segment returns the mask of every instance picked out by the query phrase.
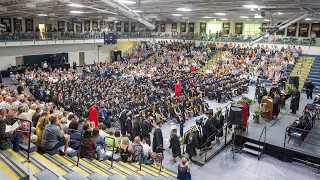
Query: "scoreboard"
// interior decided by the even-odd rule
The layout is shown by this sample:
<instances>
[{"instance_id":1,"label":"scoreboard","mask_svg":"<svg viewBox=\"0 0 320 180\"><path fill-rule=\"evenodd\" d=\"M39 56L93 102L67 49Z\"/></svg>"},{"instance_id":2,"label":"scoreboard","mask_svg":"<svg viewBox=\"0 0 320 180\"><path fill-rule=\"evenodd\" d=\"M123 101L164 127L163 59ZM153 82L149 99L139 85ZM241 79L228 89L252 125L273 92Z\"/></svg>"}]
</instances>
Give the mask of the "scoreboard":
<instances>
[{"instance_id":1,"label":"scoreboard","mask_svg":"<svg viewBox=\"0 0 320 180\"><path fill-rule=\"evenodd\" d=\"M113 32L105 32L104 35L104 44L117 44L116 34Z\"/></svg>"}]
</instances>

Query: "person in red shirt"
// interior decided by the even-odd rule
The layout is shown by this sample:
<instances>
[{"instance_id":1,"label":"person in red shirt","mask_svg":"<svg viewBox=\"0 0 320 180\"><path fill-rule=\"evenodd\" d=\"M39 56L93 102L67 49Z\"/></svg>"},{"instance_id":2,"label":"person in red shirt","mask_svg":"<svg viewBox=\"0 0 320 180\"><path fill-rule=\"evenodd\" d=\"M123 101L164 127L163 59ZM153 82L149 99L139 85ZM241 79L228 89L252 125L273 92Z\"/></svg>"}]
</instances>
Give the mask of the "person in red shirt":
<instances>
[{"instance_id":1,"label":"person in red shirt","mask_svg":"<svg viewBox=\"0 0 320 180\"><path fill-rule=\"evenodd\" d=\"M89 112L89 118L90 122L94 122L95 123L95 127L98 127L98 110L96 109L96 105L94 102L93 105L90 107Z\"/></svg>"},{"instance_id":2,"label":"person in red shirt","mask_svg":"<svg viewBox=\"0 0 320 180\"><path fill-rule=\"evenodd\" d=\"M243 132L245 132L247 127L247 124L249 116L249 106L247 102L245 97L242 97L242 124Z\"/></svg>"},{"instance_id":3,"label":"person in red shirt","mask_svg":"<svg viewBox=\"0 0 320 180\"><path fill-rule=\"evenodd\" d=\"M191 66L191 70L189 71L194 72L196 71L196 66Z\"/></svg>"},{"instance_id":4,"label":"person in red shirt","mask_svg":"<svg viewBox=\"0 0 320 180\"><path fill-rule=\"evenodd\" d=\"M181 84L179 80L178 80L176 84L175 85L175 95L178 99L180 97L181 89Z\"/></svg>"}]
</instances>

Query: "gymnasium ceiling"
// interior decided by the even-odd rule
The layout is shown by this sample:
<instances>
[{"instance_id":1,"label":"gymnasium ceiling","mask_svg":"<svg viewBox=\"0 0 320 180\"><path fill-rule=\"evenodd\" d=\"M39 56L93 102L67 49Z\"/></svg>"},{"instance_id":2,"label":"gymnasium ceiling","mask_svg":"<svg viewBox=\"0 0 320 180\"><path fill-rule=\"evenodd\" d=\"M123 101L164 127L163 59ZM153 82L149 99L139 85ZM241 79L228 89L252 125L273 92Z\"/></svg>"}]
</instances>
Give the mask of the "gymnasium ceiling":
<instances>
[{"instance_id":1,"label":"gymnasium ceiling","mask_svg":"<svg viewBox=\"0 0 320 180\"><path fill-rule=\"evenodd\" d=\"M222 20L263 21L267 21L271 19L277 21L283 21L295 15L299 16L308 12L312 13L310 17L312 21L320 21L320 0L254 0L250 1L242 0L131 0L123 1L119 1L141 17L151 22L159 21L164 22L202 21L217 20ZM117 3L118 0L0 0L0 17L39 17L39 15L49 19L56 19L68 21L76 19L80 21L91 19L92 20L119 21L131 21L138 16L131 16L131 19L126 16L117 8L115 8L106 3L109 1ZM83 7L71 7L67 5L71 3L83 5ZM82 14L71 14L70 11L82 11ZM255 6L244 7L246 5L257 5ZM180 10L176 9L183 8Z\"/></svg>"}]
</instances>

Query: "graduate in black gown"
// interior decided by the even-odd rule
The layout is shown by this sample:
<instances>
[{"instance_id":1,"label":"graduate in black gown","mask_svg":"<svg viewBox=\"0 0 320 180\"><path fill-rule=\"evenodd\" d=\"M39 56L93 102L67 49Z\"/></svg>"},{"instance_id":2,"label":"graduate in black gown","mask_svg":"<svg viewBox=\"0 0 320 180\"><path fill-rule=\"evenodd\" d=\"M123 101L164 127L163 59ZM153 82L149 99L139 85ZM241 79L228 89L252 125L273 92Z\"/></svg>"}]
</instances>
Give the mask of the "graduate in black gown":
<instances>
[{"instance_id":1,"label":"graduate in black gown","mask_svg":"<svg viewBox=\"0 0 320 180\"><path fill-rule=\"evenodd\" d=\"M132 112L130 111L125 115L127 115L127 119L125 124L126 128L126 132L127 136L129 136L131 141L136 137L132 135L133 124L132 123Z\"/></svg>"},{"instance_id":2,"label":"graduate in black gown","mask_svg":"<svg viewBox=\"0 0 320 180\"><path fill-rule=\"evenodd\" d=\"M143 124L140 126L142 126L141 130L142 138L145 139L147 138L150 139L150 134L152 130L152 125L150 121L151 120L146 119L144 120L143 120L141 124Z\"/></svg>"},{"instance_id":3,"label":"graduate in black gown","mask_svg":"<svg viewBox=\"0 0 320 180\"><path fill-rule=\"evenodd\" d=\"M295 112L299 109L300 93L297 87L294 87L293 91L292 92L292 97L290 107L290 109L293 111L290 113L295 114L297 113Z\"/></svg>"},{"instance_id":4,"label":"graduate in black gown","mask_svg":"<svg viewBox=\"0 0 320 180\"><path fill-rule=\"evenodd\" d=\"M159 146L162 147L163 147L163 137L161 128L162 124L162 123L160 120L156 122L156 127L153 134L153 140L152 145L153 143L152 149L153 147L153 152L156 152L156 150Z\"/></svg>"},{"instance_id":5,"label":"graduate in black gown","mask_svg":"<svg viewBox=\"0 0 320 180\"><path fill-rule=\"evenodd\" d=\"M196 132L198 144L197 148L200 149L204 142L203 135L203 128L201 124L202 122L202 121L198 119L196 120L196 124L195 129L196 127Z\"/></svg>"},{"instance_id":6,"label":"graduate in black gown","mask_svg":"<svg viewBox=\"0 0 320 180\"><path fill-rule=\"evenodd\" d=\"M214 141L215 139L214 135L212 138L212 135L217 132L217 128L215 127L214 120L215 122L213 115L213 111L214 110L210 109L206 111L205 112L206 117L207 115L207 119L204 120L203 125L203 132L204 136L203 140L208 142L207 145L208 148L211 144L211 141Z\"/></svg>"},{"instance_id":7,"label":"graduate in black gown","mask_svg":"<svg viewBox=\"0 0 320 180\"><path fill-rule=\"evenodd\" d=\"M218 109L217 107L217 111L214 117L215 117L216 125L217 130L221 129L223 127L224 123L224 116L221 111L223 110L219 107ZM220 139L218 138L223 136L223 131L219 132L216 136L218 137L217 140L219 143L220 141L218 140Z\"/></svg>"},{"instance_id":8,"label":"graduate in black gown","mask_svg":"<svg viewBox=\"0 0 320 180\"><path fill-rule=\"evenodd\" d=\"M134 138L138 136L142 139L141 132L141 126L140 115L138 114L134 116L134 118L132 130L132 137Z\"/></svg>"},{"instance_id":9,"label":"graduate in black gown","mask_svg":"<svg viewBox=\"0 0 320 180\"><path fill-rule=\"evenodd\" d=\"M191 158L197 155L197 151L196 150L199 145L198 144L197 136L195 127L192 127L190 132L189 132L185 138L187 139L185 139L186 149L186 153L188 154L190 162L193 159Z\"/></svg>"},{"instance_id":10,"label":"graduate in black gown","mask_svg":"<svg viewBox=\"0 0 320 180\"><path fill-rule=\"evenodd\" d=\"M177 133L177 129L174 125L171 129L170 138L170 147L168 147L172 150L172 154L173 158L171 161L173 164L176 163L176 157L179 157L181 154L181 146L179 138Z\"/></svg>"},{"instance_id":11,"label":"graduate in black gown","mask_svg":"<svg viewBox=\"0 0 320 180\"><path fill-rule=\"evenodd\" d=\"M119 117L120 125L121 132L122 136L125 136L126 134L126 126L127 116L128 106L124 106L124 108L122 112L121 112Z\"/></svg>"}]
</instances>

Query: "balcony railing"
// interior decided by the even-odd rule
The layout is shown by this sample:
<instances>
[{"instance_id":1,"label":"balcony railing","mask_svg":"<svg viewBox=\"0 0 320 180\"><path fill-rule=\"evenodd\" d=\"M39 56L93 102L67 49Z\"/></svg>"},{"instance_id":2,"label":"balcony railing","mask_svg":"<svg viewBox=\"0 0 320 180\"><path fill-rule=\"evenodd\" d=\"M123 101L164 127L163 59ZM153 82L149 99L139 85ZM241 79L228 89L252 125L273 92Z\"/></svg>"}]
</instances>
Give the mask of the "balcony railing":
<instances>
[{"instance_id":1,"label":"balcony railing","mask_svg":"<svg viewBox=\"0 0 320 180\"><path fill-rule=\"evenodd\" d=\"M64 43L65 40L83 41L90 40L96 42L102 41L104 37L103 32L86 32L82 33L66 32L26 32L24 33L0 33L0 41L6 45L10 42L20 42L22 46L24 41L54 41L56 43ZM212 34L210 35L206 34L188 33L165 33L143 32L116 32L117 39L131 39L146 38L169 39L197 40L203 41L220 42L233 42L250 43L254 37L248 37L241 35L228 35L224 36ZM320 46L320 38L312 39L313 38L298 37L276 36L271 35L258 43L280 44L297 45L316 46Z\"/></svg>"}]
</instances>

